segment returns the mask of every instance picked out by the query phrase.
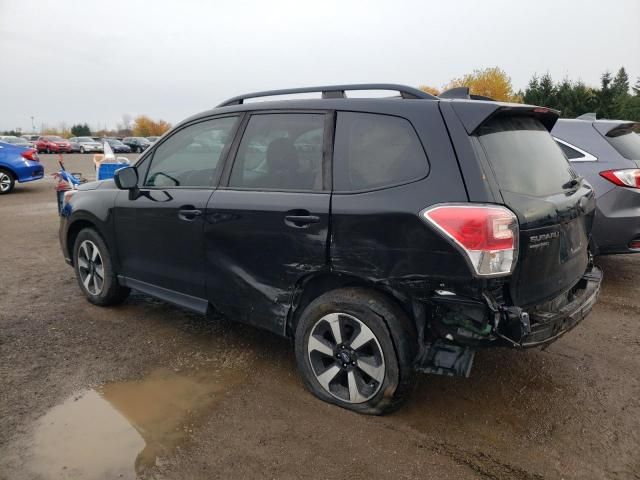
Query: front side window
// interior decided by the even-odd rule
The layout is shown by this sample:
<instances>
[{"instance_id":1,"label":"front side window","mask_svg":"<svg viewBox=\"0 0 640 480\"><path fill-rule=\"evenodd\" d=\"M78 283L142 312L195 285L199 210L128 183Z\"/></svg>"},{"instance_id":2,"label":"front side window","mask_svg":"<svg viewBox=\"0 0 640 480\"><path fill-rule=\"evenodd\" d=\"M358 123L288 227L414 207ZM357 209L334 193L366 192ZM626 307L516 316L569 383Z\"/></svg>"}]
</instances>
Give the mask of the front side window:
<instances>
[{"instance_id":1,"label":"front side window","mask_svg":"<svg viewBox=\"0 0 640 480\"><path fill-rule=\"evenodd\" d=\"M337 119L334 155L334 186L337 191L357 191L401 184L420 179L428 174L429 166L426 155L418 137L410 122L403 118L393 116L364 113L340 112Z\"/></svg>"},{"instance_id":2,"label":"front side window","mask_svg":"<svg viewBox=\"0 0 640 480\"><path fill-rule=\"evenodd\" d=\"M146 177L145 186L154 187L202 187L211 186L223 152L226 146L230 143L237 117L226 117L206 121L189 126L177 132L156 148Z\"/></svg>"},{"instance_id":3,"label":"front side window","mask_svg":"<svg viewBox=\"0 0 640 480\"><path fill-rule=\"evenodd\" d=\"M256 114L250 118L239 146L230 177L229 186L239 188L287 190L322 190L322 168L325 114L296 114L280 113L278 114Z\"/></svg>"}]
</instances>

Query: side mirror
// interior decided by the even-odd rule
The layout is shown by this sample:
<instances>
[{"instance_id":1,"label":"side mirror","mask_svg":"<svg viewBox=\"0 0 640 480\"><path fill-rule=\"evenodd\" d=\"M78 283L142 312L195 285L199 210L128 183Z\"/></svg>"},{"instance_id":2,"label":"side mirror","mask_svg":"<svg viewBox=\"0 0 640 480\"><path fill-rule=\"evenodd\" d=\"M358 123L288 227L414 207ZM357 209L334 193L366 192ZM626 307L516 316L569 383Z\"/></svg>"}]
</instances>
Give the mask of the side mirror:
<instances>
[{"instance_id":1,"label":"side mirror","mask_svg":"<svg viewBox=\"0 0 640 480\"><path fill-rule=\"evenodd\" d=\"M126 190L130 190L136 188L138 183L138 173L135 167L131 166L122 168L116 171L114 175L114 180L116 185L119 189Z\"/></svg>"}]
</instances>

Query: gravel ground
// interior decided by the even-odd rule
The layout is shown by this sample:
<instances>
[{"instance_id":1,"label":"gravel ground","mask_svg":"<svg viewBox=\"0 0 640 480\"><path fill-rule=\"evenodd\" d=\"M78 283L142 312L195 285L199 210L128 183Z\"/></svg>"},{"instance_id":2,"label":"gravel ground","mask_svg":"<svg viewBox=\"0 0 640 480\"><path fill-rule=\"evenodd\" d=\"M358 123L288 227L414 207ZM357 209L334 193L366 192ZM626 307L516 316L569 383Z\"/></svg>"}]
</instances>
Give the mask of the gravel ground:
<instances>
[{"instance_id":1,"label":"gravel ground","mask_svg":"<svg viewBox=\"0 0 640 480\"><path fill-rule=\"evenodd\" d=\"M41 478L298 478L579 479L640 479L640 256L618 256L598 260L605 273L602 297L590 316L581 325L545 350L518 352L505 349L479 352L470 379L422 376L413 397L401 411L385 417L365 417L322 403L305 391L296 373L292 346L284 339L226 320L200 317L137 293L118 308L99 308L84 301L71 270L63 261L57 239L58 221L52 179L17 186L15 192L0 199L0 478L14 479ZM90 155L66 155L67 168L92 177ZM56 170L55 156L41 155L48 175Z\"/></svg>"}]
</instances>

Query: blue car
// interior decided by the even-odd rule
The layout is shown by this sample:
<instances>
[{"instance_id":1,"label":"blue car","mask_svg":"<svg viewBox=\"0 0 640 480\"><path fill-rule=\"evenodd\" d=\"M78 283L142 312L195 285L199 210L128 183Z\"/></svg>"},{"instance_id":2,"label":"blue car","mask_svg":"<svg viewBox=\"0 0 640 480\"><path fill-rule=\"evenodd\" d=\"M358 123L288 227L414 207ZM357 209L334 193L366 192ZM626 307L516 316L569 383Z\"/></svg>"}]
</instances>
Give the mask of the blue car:
<instances>
[{"instance_id":1,"label":"blue car","mask_svg":"<svg viewBox=\"0 0 640 480\"><path fill-rule=\"evenodd\" d=\"M0 141L0 195L9 193L13 190L16 181L21 183L38 180L44 177L44 169L39 160L36 149L31 148L27 148Z\"/></svg>"}]
</instances>

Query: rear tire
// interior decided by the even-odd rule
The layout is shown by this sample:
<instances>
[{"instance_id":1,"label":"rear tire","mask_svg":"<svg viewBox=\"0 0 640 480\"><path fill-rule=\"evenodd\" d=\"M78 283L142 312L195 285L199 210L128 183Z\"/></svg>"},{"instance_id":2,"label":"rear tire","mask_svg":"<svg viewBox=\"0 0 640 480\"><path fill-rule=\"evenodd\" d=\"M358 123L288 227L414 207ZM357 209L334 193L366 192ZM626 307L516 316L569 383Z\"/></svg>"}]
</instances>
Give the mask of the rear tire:
<instances>
[{"instance_id":1,"label":"rear tire","mask_svg":"<svg viewBox=\"0 0 640 480\"><path fill-rule=\"evenodd\" d=\"M12 173L5 169L0 169L0 194L6 194L11 193L14 188L15 184L15 179Z\"/></svg>"},{"instance_id":2,"label":"rear tire","mask_svg":"<svg viewBox=\"0 0 640 480\"><path fill-rule=\"evenodd\" d=\"M74 244L73 251L74 268L79 286L89 301L95 305L104 306L121 304L129 295L130 289L119 284L114 270L110 253L106 244L97 231L91 228L85 228L79 232Z\"/></svg>"},{"instance_id":3,"label":"rear tire","mask_svg":"<svg viewBox=\"0 0 640 480\"><path fill-rule=\"evenodd\" d=\"M415 328L402 310L383 295L375 291L362 288L345 288L323 294L308 305L301 314L295 333L295 349L297 365L305 385L309 391L322 400L359 413L379 415L393 411L400 407L410 394L416 381L413 363L417 349Z\"/></svg>"}]
</instances>

